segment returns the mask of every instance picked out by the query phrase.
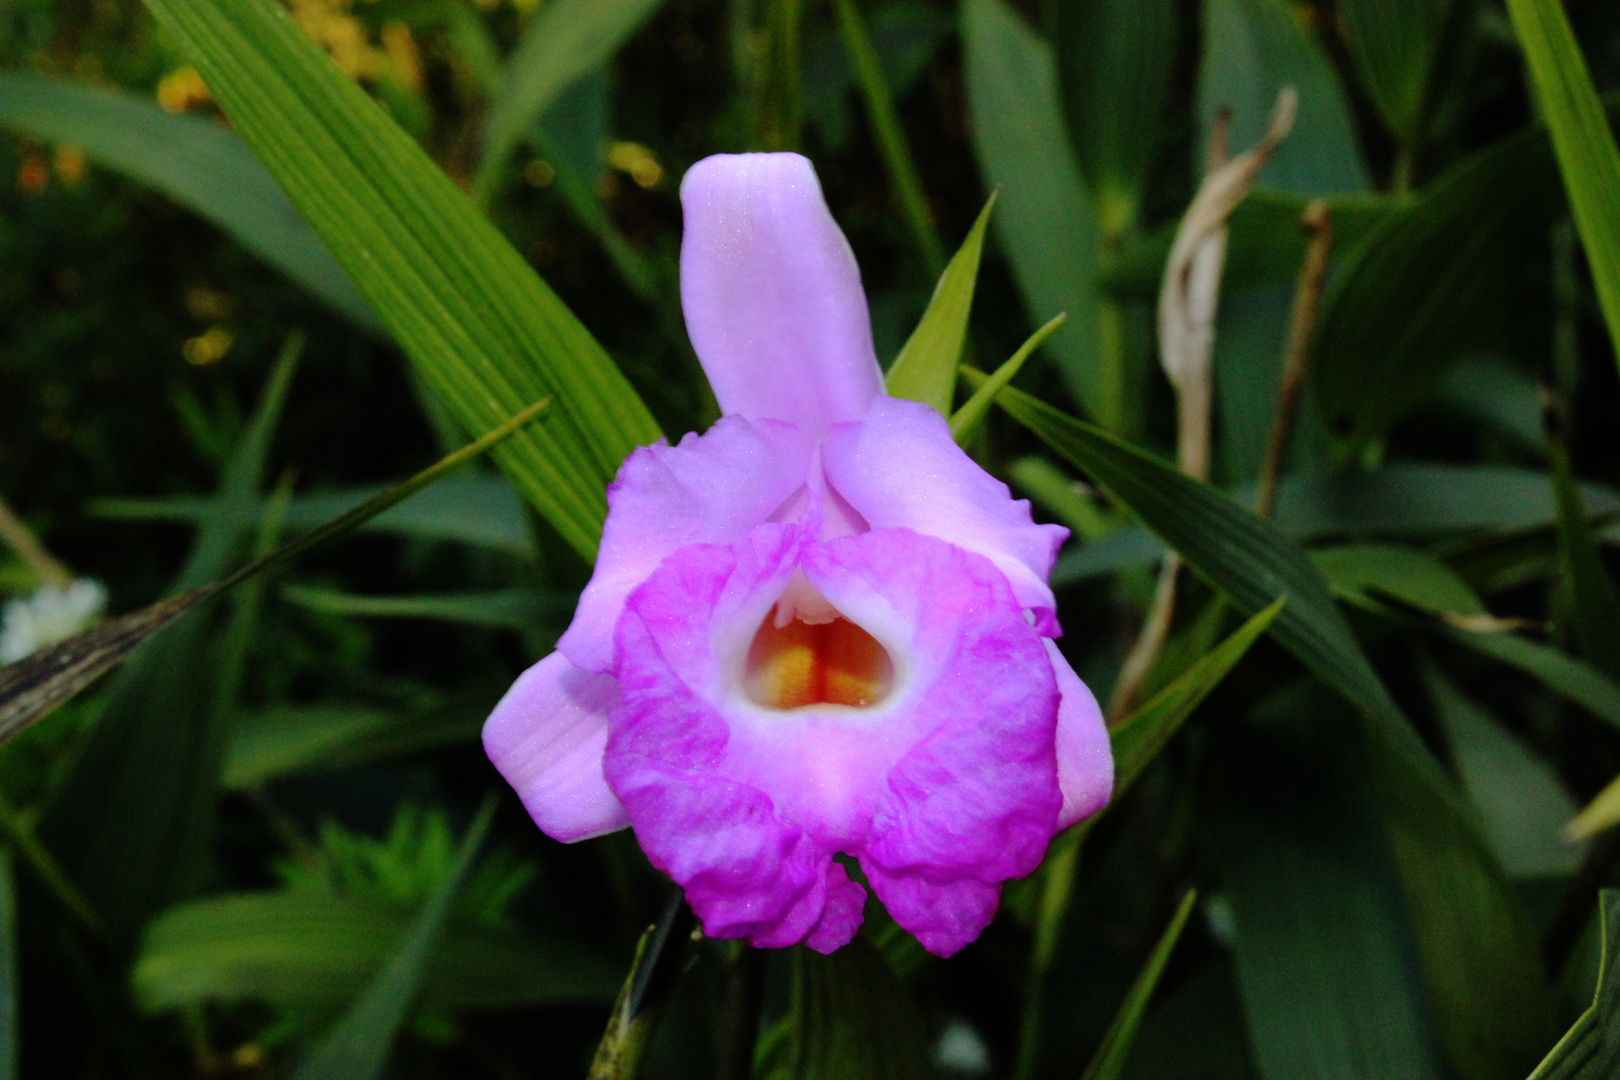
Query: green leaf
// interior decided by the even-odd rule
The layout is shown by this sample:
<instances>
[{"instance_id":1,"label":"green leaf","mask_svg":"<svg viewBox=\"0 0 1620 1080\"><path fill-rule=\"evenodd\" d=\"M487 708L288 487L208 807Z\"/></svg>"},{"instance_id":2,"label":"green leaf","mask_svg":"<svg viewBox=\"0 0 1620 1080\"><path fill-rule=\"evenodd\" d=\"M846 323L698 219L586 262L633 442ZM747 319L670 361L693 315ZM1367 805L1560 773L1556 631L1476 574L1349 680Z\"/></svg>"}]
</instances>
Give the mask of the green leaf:
<instances>
[{"instance_id":1,"label":"green leaf","mask_svg":"<svg viewBox=\"0 0 1620 1080\"><path fill-rule=\"evenodd\" d=\"M1560 575L1574 618L1574 627L1584 659L1611 679L1620 680L1620 592L1602 560L1562 436L1556 433L1548 442L1554 493L1558 511L1558 547Z\"/></svg>"},{"instance_id":2,"label":"green leaf","mask_svg":"<svg viewBox=\"0 0 1620 1080\"><path fill-rule=\"evenodd\" d=\"M593 556L605 512L604 488L625 455L636 445L654 442L660 433L647 410L598 343L414 141L271 0L244 0L221 6L209 0L150 0L159 22L192 59L226 114L349 273L429 384L466 431L486 431L530 403L555 394L557 409L496 451L496 460L518 488L582 555Z\"/></svg>"},{"instance_id":3,"label":"green leaf","mask_svg":"<svg viewBox=\"0 0 1620 1080\"><path fill-rule=\"evenodd\" d=\"M1145 1020L1126 1074L1130 1080L1257 1080L1239 996L1229 961L1220 955L1178 981Z\"/></svg>"},{"instance_id":4,"label":"green leaf","mask_svg":"<svg viewBox=\"0 0 1620 1080\"><path fill-rule=\"evenodd\" d=\"M1380 818L1374 779L1355 724L1342 708L1306 683L1265 701L1260 714L1233 732L1221 803L1221 869L1235 916L1234 958L1251 1040L1262 1077L1439 1077L1444 1074L1435 1049L1411 928L1407 924L1396 866Z\"/></svg>"},{"instance_id":5,"label":"green leaf","mask_svg":"<svg viewBox=\"0 0 1620 1080\"><path fill-rule=\"evenodd\" d=\"M1387 221L1366 239L1324 297L1313 376L1319 410L1343 457L1349 457L1420 402L1442 381L1450 365L1467 352L1504 341L1522 310L1522 298L1528 286L1525 271L1545 248L1547 232L1562 209L1545 133L1531 130L1501 141L1454 166L1409 207Z\"/></svg>"},{"instance_id":6,"label":"green leaf","mask_svg":"<svg viewBox=\"0 0 1620 1080\"><path fill-rule=\"evenodd\" d=\"M1055 35L1069 131L1083 174L1089 182L1102 234L1116 238L1134 227L1150 169L1157 163L1176 51L1177 10L1172 0L1082 0L1057 6Z\"/></svg>"},{"instance_id":7,"label":"green leaf","mask_svg":"<svg viewBox=\"0 0 1620 1080\"><path fill-rule=\"evenodd\" d=\"M1530 1075L1528 1080L1606 1080L1620 1072L1620 979L1616 978L1616 967L1620 965L1620 891L1605 889L1600 894L1601 963L1594 1000Z\"/></svg>"},{"instance_id":8,"label":"green leaf","mask_svg":"<svg viewBox=\"0 0 1620 1080\"><path fill-rule=\"evenodd\" d=\"M589 1072L589 1080L635 1080L641 1061L655 1036L659 1019L683 973L688 941L697 920L678 889L672 892L658 923L648 927L639 940L629 972L622 984Z\"/></svg>"},{"instance_id":9,"label":"green leaf","mask_svg":"<svg viewBox=\"0 0 1620 1080\"><path fill-rule=\"evenodd\" d=\"M1136 709L1110 733L1115 762L1115 798L1127 790L1145 771L1196 708L1246 654L1251 646L1269 627L1284 607L1285 599L1280 598L1253 616L1218 646L1201 657L1186 671L1147 702Z\"/></svg>"},{"instance_id":10,"label":"green leaf","mask_svg":"<svg viewBox=\"0 0 1620 1080\"><path fill-rule=\"evenodd\" d=\"M215 799L228 719L211 710L210 623L207 609L193 610L150 639L114 683L104 715L86 739L73 766L47 808L39 834L104 919L116 940L130 937L150 914L200 887L212 838ZM278 364L220 485L220 517L205 524L173 589L182 593L219 579L230 564L242 535L245 506L255 502L273 434L295 369L297 353L289 349Z\"/></svg>"},{"instance_id":11,"label":"green leaf","mask_svg":"<svg viewBox=\"0 0 1620 1080\"><path fill-rule=\"evenodd\" d=\"M1579 235L1584 245L1605 320L1620 363L1620 153L1560 0L1508 0L1507 6L1522 47L1541 112L1548 127Z\"/></svg>"},{"instance_id":12,"label":"green leaf","mask_svg":"<svg viewBox=\"0 0 1620 1080\"><path fill-rule=\"evenodd\" d=\"M1000 188L997 234L1023 296L1031 321L1038 325L1062 311L1072 320L1048 343L1072 395L1100 422L1116 427L1123 416L1123 388L1108 386L1099 360L1097 287L1099 238L1085 184L1068 145L1052 51L1002 0L964 0L962 11L968 103L976 153L986 182Z\"/></svg>"},{"instance_id":13,"label":"green leaf","mask_svg":"<svg viewBox=\"0 0 1620 1080\"><path fill-rule=\"evenodd\" d=\"M1432 555L1410 548L1376 544L1360 544L1313 550L1309 556L1338 596L1361 598L1382 594L1432 614L1483 615L1487 611L1482 601L1458 574Z\"/></svg>"},{"instance_id":14,"label":"green leaf","mask_svg":"<svg viewBox=\"0 0 1620 1080\"><path fill-rule=\"evenodd\" d=\"M1579 809L1551 765L1539 757L1479 705L1464 694L1430 661L1418 668L1450 747L1454 768L1481 815L1484 829L1507 872L1518 877L1573 874L1582 853L1560 839L1561 831Z\"/></svg>"},{"instance_id":15,"label":"green leaf","mask_svg":"<svg viewBox=\"0 0 1620 1080\"><path fill-rule=\"evenodd\" d=\"M452 901L467 875L492 823L497 800L491 793L464 838L449 874L413 920L408 932L345 1015L311 1052L293 1075L295 1080L374 1080L381 1076L395 1037L429 973L431 959L448 918Z\"/></svg>"},{"instance_id":16,"label":"green leaf","mask_svg":"<svg viewBox=\"0 0 1620 1080\"><path fill-rule=\"evenodd\" d=\"M1284 0L1212 0L1204 5L1203 52L1197 91L1199 115L1205 129L1222 106L1231 108L1230 143L1234 146L1250 146L1260 139L1279 90L1290 84L1299 92L1299 105L1292 131L1261 174L1262 185L1307 195L1361 191L1369 185L1359 151L1354 120L1342 85L1322 47L1302 30L1293 10ZM1228 284L1241 284L1244 278L1232 275L1243 263L1236 245L1243 231L1243 208L1233 218L1233 243ZM1335 206L1335 232L1342 233L1339 208ZM1291 280L1299 265L1297 256L1285 276ZM1293 212L1290 224L1298 236L1298 211Z\"/></svg>"},{"instance_id":17,"label":"green leaf","mask_svg":"<svg viewBox=\"0 0 1620 1080\"><path fill-rule=\"evenodd\" d=\"M1183 898L1121 1005L1101 1045L1083 1075L1081 1080L1118 1080L1134 1047L1139 1029L1147 1007L1197 900L1197 890L1189 890Z\"/></svg>"},{"instance_id":18,"label":"green leaf","mask_svg":"<svg viewBox=\"0 0 1620 1080\"><path fill-rule=\"evenodd\" d=\"M788 1015L761 1038L754 1074L764 1080L922 1080L931 1076L924 1025L906 990L900 986L882 955L863 937L825 957L802 946L792 949L792 997Z\"/></svg>"},{"instance_id":19,"label":"green leaf","mask_svg":"<svg viewBox=\"0 0 1620 1080\"><path fill-rule=\"evenodd\" d=\"M1447 627L1437 627L1437 632L1454 643L1517 668L1537 679L1554 692L1579 705L1616 728L1620 728L1620 686L1601 672L1550 646L1510 633L1472 633Z\"/></svg>"},{"instance_id":20,"label":"green leaf","mask_svg":"<svg viewBox=\"0 0 1620 1080\"><path fill-rule=\"evenodd\" d=\"M1442 1041L1454 1066L1469 1080L1493 1076L1539 1051L1550 1017L1549 991L1528 917L1460 796L1377 677L1308 558L1278 530L1226 496L1100 430L1010 388L997 399L1008 412L1155 530L1189 565L1248 612L1284 595L1288 602L1271 626L1272 636L1362 713L1378 781Z\"/></svg>"},{"instance_id":21,"label":"green leaf","mask_svg":"<svg viewBox=\"0 0 1620 1080\"><path fill-rule=\"evenodd\" d=\"M984 233L998 196L994 191L962 244L941 275L926 310L885 377L889 394L927 404L948 419L979 270Z\"/></svg>"},{"instance_id":22,"label":"green leaf","mask_svg":"<svg viewBox=\"0 0 1620 1080\"><path fill-rule=\"evenodd\" d=\"M343 768L446 746L476 742L501 688L404 710L340 704L274 707L241 715L233 727L221 779L222 787L235 790L253 787L287 775Z\"/></svg>"},{"instance_id":23,"label":"green leaf","mask_svg":"<svg viewBox=\"0 0 1620 1080\"><path fill-rule=\"evenodd\" d=\"M358 325L381 332L384 327L339 264L244 142L220 124L202 118L168 114L150 100L123 91L78 84L34 73L0 72L0 123L13 130L81 149L91 160L159 190L211 222Z\"/></svg>"},{"instance_id":24,"label":"green leaf","mask_svg":"<svg viewBox=\"0 0 1620 1080\"><path fill-rule=\"evenodd\" d=\"M454 541L500 550L526 558L533 557L533 543L521 500L508 481L498 475L466 475L449 477L366 522L362 529L428 540ZM121 520L199 522L217 512L216 500L184 496L166 499L103 499L90 501L85 511L92 516ZM286 527L293 531L311 530L366 502L387 488L376 486L319 492L294 498L287 509ZM248 513L255 522L264 508L258 503Z\"/></svg>"},{"instance_id":25,"label":"green leaf","mask_svg":"<svg viewBox=\"0 0 1620 1080\"><path fill-rule=\"evenodd\" d=\"M1389 129L1401 143L1410 146L1423 137L1425 119L1431 105L1435 77L1455 0L1343 0L1338 9L1346 43L1367 89Z\"/></svg>"},{"instance_id":26,"label":"green leaf","mask_svg":"<svg viewBox=\"0 0 1620 1080\"><path fill-rule=\"evenodd\" d=\"M354 1001L411 930L411 912L373 900L308 893L235 893L189 902L165 911L147 927L133 970L132 983L137 1002L147 1011L163 1011L206 1002L259 1001L333 1012ZM453 1012L610 1001L619 984L614 965L569 939L453 922L445 928L421 986L420 1004Z\"/></svg>"},{"instance_id":27,"label":"green leaf","mask_svg":"<svg viewBox=\"0 0 1620 1080\"><path fill-rule=\"evenodd\" d=\"M834 8L840 34L855 82L865 102L870 125L913 239L930 274L940 274L945 264L943 249L929 209L925 192L896 110L893 93L856 0L834 0ZM954 384L945 386L947 394ZM982 227L977 228L982 239Z\"/></svg>"},{"instance_id":28,"label":"green leaf","mask_svg":"<svg viewBox=\"0 0 1620 1080\"><path fill-rule=\"evenodd\" d=\"M610 59L620 46L657 8L663 0L553 0L532 17L507 62L504 79L491 101L484 133L484 152L475 183L476 190L490 194L508 157L534 127L548 106L585 74Z\"/></svg>"},{"instance_id":29,"label":"green leaf","mask_svg":"<svg viewBox=\"0 0 1620 1080\"><path fill-rule=\"evenodd\" d=\"M364 596L301 586L286 586L281 591L282 599L313 610L336 614L369 617L426 619L483 627L525 630L548 624L565 624L572 614L577 602L577 595L548 593L532 589L511 589L410 596Z\"/></svg>"},{"instance_id":30,"label":"green leaf","mask_svg":"<svg viewBox=\"0 0 1620 1080\"><path fill-rule=\"evenodd\" d=\"M549 397L526 408L506 422L409 479L387 489L344 512L298 540L259 557L229 575L102 624L20 661L0 668L0 744L40 718L124 660L138 646L208 600L331 539L358 528L512 435L549 407ZM232 535L231 524L249 521L250 495L227 493L216 501L217 514L208 525L222 535ZM284 516L283 499L278 497L263 522L275 521L277 529ZM229 661L221 670L230 671Z\"/></svg>"},{"instance_id":31,"label":"green leaf","mask_svg":"<svg viewBox=\"0 0 1620 1080\"><path fill-rule=\"evenodd\" d=\"M19 1044L21 1031L19 1021L19 967L16 894L12 860L10 852L0 852L0 1080L15 1080L19 1073Z\"/></svg>"},{"instance_id":32,"label":"green leaf","mask_svg":"<svg viewBox=\"0 0 1620 1080\"><path fill-rule=\"evenodd\" d=\"M998 393L1012 381L1030 355L1067 320L1067 316L1060 313L1041 327L973 393L969 400L949 418L953 438L959 446L968 447L977 435Z\"/></svg>"}]
</instances>

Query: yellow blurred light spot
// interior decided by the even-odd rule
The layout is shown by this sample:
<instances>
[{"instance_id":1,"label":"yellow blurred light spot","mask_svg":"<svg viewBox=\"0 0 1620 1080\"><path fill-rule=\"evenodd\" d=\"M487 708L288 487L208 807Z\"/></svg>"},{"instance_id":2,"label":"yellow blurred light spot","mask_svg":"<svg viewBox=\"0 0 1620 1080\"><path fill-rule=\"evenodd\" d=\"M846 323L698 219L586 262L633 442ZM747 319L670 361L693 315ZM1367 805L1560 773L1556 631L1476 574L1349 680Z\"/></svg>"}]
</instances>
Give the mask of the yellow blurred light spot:
<instances>
[{"instance_id":1,"label":"yellow blurred light spot","mask_svg":"<svg viewBox=\"0 0 1620 1080\"><path fill-rule=\"evenodd\" d=\"M49 182L49 169L44 160L37 155L29 155L23 159L19 166L17 182L19 189L30 195L36 195L42 192Z\"/></svg>"},{"instance_id":2,"label":"yellow blurred light spot","mask_svg":"<svg viewBox=\"0 0 1620 1080\"><path fill-rule=\"evenodd\" d=\"M257 1069L265 1065L266 1055L263 1047L256 1043L250 1042L237 1047L231 1054L231 1063L236 1069L249 1070Z\"/></svg>"},{"instance_id":3,"label":"yellow blurred light spot","mask_svg":"<svg viewBox=\"0 0 1620 1080\"><path fill-rule=\"evenodd\" d=\"M541 0L512 0L512 6L520 15L527 16L536 10L540 5ZM498 4L498 0L494 1ZM493 2L490 6L494 6Z\"/></svg>"},{"instance_id":4,"label":"yellow blurred light spot","mask_svg":"<svg viewBox=\"0 0 1620 1080\"><path fill-rule=\"evenodd\" d=\"M423 85L423 72L420 53L409 28L405 23L395 20L385 25L381 32L381 38L395 77L399 84L413 93L420 92Z\"/></svg>"},{"instance_id":5,"label":"yellow blurred light spot","mask_svg":"<svg viewBox=\"0 0 1620 1080\"><path fill-rule=\"evenodd\" d=\"M157 91L158 102L165 111L178 114L186 111L195 104L204 103L210 100L208 88L194 68L183 67L166 76L160 81Z\"/></svg>"},{"instance_id":6,"label":"yellow blurred light spot","mask_svg":"<svg viewBox=\"0 0 1620 1080\"><path fill-rule=\"evenodd\" d=\"M212 365L222 359L228 352L234 340L234 336L223 327L216 326L197 336L189 339L182 345L182 353L187 363L200 367Z\"/></svg>"},{"instance_id":7,"label":"yellow blurred light spot","mask_svg":"<svg viewBox=\"0 0 1620 1080\"><path fill-rule=\"evenodd\" d=\"M862 707L877 704L887 696L893 685L893 665L882 645L862 628L841 617L826 623L809 624L797 619L780 628L768 614L752 642L745 667L745 690L751 700L767 708L785 710L820 704Z\"/></svg>"},{"instance_id":8,"label":"yellow blurred light spot","mask_svg":"<svg viewBox=\"0 0 1620 1080\"><path fill-rule=\"evenodd\" d=\"M84 153L76 147L69 145L61 145L56 150L53 161L54 168L59 178L67 185L74 186L84 179L87 171L87 162Z\"/></svg>"},{"instance_id":9,"label":"yellow blurred light spot","mask_svg":"<svg viewBox=\"0 0 1620 1080\"><path fill-rule=\"evenodd\" d=\"M615 142L610 146L609 161L610 166L629 175L638 186L644 189L652 189L662 182L664 171L650 150L644 146L631 142Z\"/></svg>"},{"instance_id":10,"label":"yellow blurred light spot","mask_svg":"<svg viewBox=\"0 0 1620 1080\"><path fill-rule=\"evenodd\" d=\"M555 179L555 169L547 162L538 158L529 162L524 169L524 176L528 183L539 188L549 187Z\"/></svg>"}]
</instances>

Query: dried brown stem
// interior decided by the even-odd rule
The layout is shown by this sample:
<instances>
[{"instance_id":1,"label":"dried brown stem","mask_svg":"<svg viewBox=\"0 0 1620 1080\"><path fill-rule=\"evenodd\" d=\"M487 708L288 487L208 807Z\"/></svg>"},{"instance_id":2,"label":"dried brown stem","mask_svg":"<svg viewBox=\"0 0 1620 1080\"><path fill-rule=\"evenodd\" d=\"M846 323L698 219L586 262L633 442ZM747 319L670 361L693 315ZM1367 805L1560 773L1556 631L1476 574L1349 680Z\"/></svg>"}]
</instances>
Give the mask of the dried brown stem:
<instances>
[{"instance_id":1,"label":"dried brown stem","mask_svg":"<svg viewBox=\"0 0 1620 1080\"><path fill-rule=\"evenodd\" d=\"M1265 459L1259 481L1256 508L1261 517L1272 517L1284 459L1295 427L1312 348L1332 237L1331 213L1325 201L1317 199L1308 204L1300 222L1309 237L1305 255L1297 281L1276 406Z\"/></svg>"},{"instance_id":2,"label":"dried brown stem","mask_svg":"<svg viewBox=\"0 0 1620 1080\"><path fill-rule=\"evenodd\" d=\"M4 500L0 497L0 540L4 540L24 563L46 584L64 588L72 583L72 575L66 566L50 554Z\"/></svg>"}]
</instances>

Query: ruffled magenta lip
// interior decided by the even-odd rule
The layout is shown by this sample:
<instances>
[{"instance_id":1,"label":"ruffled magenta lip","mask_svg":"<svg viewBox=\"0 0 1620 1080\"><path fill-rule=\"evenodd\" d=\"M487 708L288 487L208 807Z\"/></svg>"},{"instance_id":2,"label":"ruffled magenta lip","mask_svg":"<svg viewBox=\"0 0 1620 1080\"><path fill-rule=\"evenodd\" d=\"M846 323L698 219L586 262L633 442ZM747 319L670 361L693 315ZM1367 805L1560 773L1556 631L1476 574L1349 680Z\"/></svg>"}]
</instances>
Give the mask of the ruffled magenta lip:
<instances>
[{"instance_id":1,"label":"ruffled magenta lip","mask_svg":"<svg viewBox=\"0 0 1620 1080\"><path fill-rule=\"evenodd\" d=\"M1053 831L1102 806L1112 785L1112 761L1098 706L1051 641L1059 632L1048 575L1066 529L1033 523L1027 506L959 450L934 410L884 395L858 269L803 157L778 154L710 157L691 169L681 187L686 226L681 259L683 309L694 346L726 415L706 433L632 452L607 492L610 509L595 570L556 652L522 676L485 727L487 751L546 833L570 842L632 824L649 857L683 886L710 934L774 946L803 941L827 952L858 929L865 892L832 857L851 854L896 919L932 950L947 955L973 938L995 913L1001 882L1035 868ZM792 630L750 661L764 621L775 611ZM812 631L836 617L861 631ZM873 659L864 634L880 645L888 669Z\"/></svg>"}]
</instances>

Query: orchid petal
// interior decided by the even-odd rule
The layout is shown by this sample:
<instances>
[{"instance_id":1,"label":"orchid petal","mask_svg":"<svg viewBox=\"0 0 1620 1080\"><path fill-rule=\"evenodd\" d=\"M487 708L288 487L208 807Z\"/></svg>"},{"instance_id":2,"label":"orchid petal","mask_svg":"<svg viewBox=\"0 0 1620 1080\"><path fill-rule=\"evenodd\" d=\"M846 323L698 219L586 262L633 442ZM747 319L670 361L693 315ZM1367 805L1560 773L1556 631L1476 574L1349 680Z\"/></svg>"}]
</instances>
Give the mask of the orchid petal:
<instances>
[{"instance_id":1,"label":"orchid petal","mask_svg":"<svg viewBox=\"0 0 1620 1080\"><path fill-rule=\"evenodd\" d=\"M582 594L573 620L557 646L577 666L590 671L607 672L613 665L612 635L627 596L671 553L694 543L733 543L766 519L805 484L814 450L808 439L790 424L728 417L702 435L688 434L675 448L660 444L637 449L625 460L608 492L609 511L593 577Z\"/></svg>"},{"instance_id":2,"label":"orchid petal","mask_svg":"<svg viewBox=\"0 0 1620 1080\"><path fill-rule=\"evenodd\" d=\"M1094 696L1051 640L1045 640L1061 697L1056 734L1056 748L1059 786L1064 799L1057 823L1059 829L1066 828L1098 811L1108 802L1113 790L1114 766L1110 739L1101 710Z\"/></svg>"},{"instance_id":3,"label":"orchid petal","mask_svg":"<svg viewBox=\"0 0 1620 1080\"><path fill-rule=\"evenodd\" d=\"M1060 694L1043 645L1001 574L988 559L908 529L884 529L821 542L814 514L797 524L761 526L738 545L688 547L667 560L629 599L615 639L622 703L613 713L604 770L652 860L680 882L711 936L747 936L756 944L808 943L829 948L858 926L859 895L831 870L833 853L857 856L902 926L931 936L931 949L953 950L977 934L993 913L998 882L1037 866L1062 805L1054 746ZM885 696L868 706L815 705L775 710L749 699L740 676L750 643L789 583L799 572L833 609L881 643L894 666L894 682Z\"/></svg>"},{"instance_id":4,"label":"orchid petal","mask_svg":"<svg viewBox=\"0 0 1620 1080\"><path fill-rule=\"evenodd\" d=\"M689 336L724 413L790 421L817 438L834 424L860 418L870 399L882 392L882 379L872 343L870 320L858 268L846 240L828 211L810 161L794 153L713 155L689 169L681 186L684 221L680 271L681 295Z\"/></svg>"},{"instance_id":5,"label":"orchid petal","mask_svg":"<svg viewBox=\"0 0 1620 1080\"><path fill-rule=\"evenodd\" d=\"M573 842L625 828L630 820L603 778L602 759L608 731L608 715L620 698L615 679L575 668L561 653L553 653L526 670L498 704L483 728L483 744L491 761L519 795L534 822L548 835L563 842Z\"/></svg>"},{"instance_id":6,"label":"orchid petal","mask_svg":"<svg viewBox=\"0 0 1620 1080\"><path fill-rule=\"evenodd\" d=\"M1047 636L1058 635L1054 597L1046 582L1053 562L1068 533L1062 526L1034 524L1027 500L1013 500L1008 487L985 472L954 443L947 422L931 408L914 402L885 397L875 399L861 422L837 427L821 445L821 462L828 483L874 529L905 526L989 558L1005 575L1021 605L1034 612L1038 631Z\"/></svg>"}]
</instances>

